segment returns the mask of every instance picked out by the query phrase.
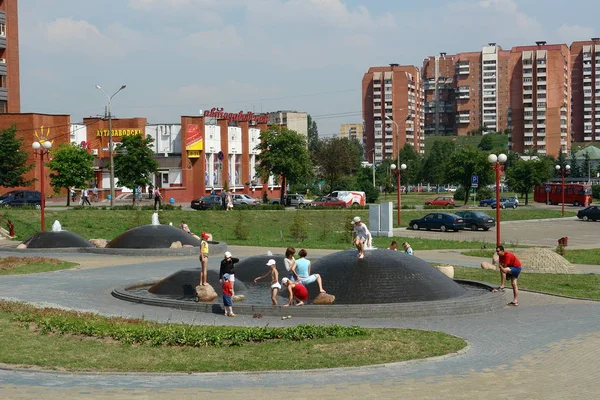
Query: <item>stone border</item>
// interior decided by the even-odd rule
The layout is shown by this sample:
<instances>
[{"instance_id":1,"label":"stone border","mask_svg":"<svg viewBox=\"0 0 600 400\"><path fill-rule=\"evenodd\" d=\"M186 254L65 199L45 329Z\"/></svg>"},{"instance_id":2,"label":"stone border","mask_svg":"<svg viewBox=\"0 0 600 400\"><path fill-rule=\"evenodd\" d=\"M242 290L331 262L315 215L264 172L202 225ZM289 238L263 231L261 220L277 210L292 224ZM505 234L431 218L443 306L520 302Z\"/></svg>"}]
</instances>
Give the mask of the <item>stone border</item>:
<instances>
[{"instance_id":1,"label":"stone border","mask_svg":"<svg viewBox=\"0 0 600 400\"><path fill-rule=\"evenodd\" d=\"M266 316L284 317L282 316L305 317L346 318L407 318L473 314L490 312L500 310L506 306L506 296L504 292L491 293L492 286L482 282L456 279L455 281L466 285L470 285L490 290L490 293L479 296L467 296L454 299L405 303L350 305L308 305L300 307L285 307L279 306L234 304L235 313L247 315L260 314ZM182 310L219 314L224 313L221 303L198 303L180 300L151 298L133 294L126 289L139 286L143 283L115 289L111 292L112 296L122 300L154 306L167 307Z\"/></svg>"}]
</instances>

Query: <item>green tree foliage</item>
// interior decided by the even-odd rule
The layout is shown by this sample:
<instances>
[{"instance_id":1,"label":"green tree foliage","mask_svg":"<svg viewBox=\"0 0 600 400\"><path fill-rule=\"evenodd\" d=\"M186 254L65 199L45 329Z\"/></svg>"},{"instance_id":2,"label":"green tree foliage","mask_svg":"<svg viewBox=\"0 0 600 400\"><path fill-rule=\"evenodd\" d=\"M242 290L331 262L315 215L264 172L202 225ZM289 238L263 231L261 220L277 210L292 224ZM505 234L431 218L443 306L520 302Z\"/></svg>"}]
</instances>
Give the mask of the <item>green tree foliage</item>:
<instances>
[{"instance_id":1,"label":"green tree foliage","mask_svg":"<svg viewBox=\"0 0 600 400\"><path fill-rule=\"evenodd\" d=\"M399 158L397 165L405 164L407 165L407 169L402 177L402 181L407 184L414 185L418 184L422 181L421 177L423 166L423 160L420 154L414 151L414 147L407 143L400 151Z\"/></svg>"},{"instance_id":2,"label":"green tree foliage","mask_svg":"<svg viewBox=\"0 0 600 400\"><path fill-rule=\"evenodd\" d=\"M423 172L422 176L424 181L435 184L447 183L446 174L446 164L455 150L455 146L453 142L435 141L423 164Z\"/></svg>"},{"instance_id":3,"label":"green tree foliage","mask_svg":"<svg viewBox=\"0 0 600 400\"><path fill-rule=\"evenodd\" d=\"M488 159L488 153L480 150L472 146L467 146L452 153L447 163L445 164L447 183L450 183L463 186L468 194L471 187L471 177L475 175L479 176L479 185L484 186L493 182L492 173ZM465 204L469 201L465 198Z\"/></svg>"},{"instance_id":4,"label":"green tree foliage","mask_svg":"<svg viewBox=\"0 0 600 400\"><path fill-rule=\"evenodd\" d=\"M357 180L358 189L365 192L366 198L367 203L373 203L377 201L379 197L379 190L373 186L373 182L372 167L362 167L358 170L356 182Z\"/></svg>"},{"instance_id":5,"label":"green tree foliage","mask_svg":"<svg viewBox=\"0 0 600 400\"><path fill-rule=\"evenodd\" d=\"M319 145L319 149L316 154L316 159L319 170L319 174L329 185L331 191L341 189L338 185L347 177L359 170L362 158L362 147L358 141L349 139L344 137L321 140Z\"/></svg>"},{"instance_id":6,"label":"green tree foliage","mask_svg":"<svg viewBox=\"0 0 600 400\"><path fill-rule=\"evenodd\" d=\"M525 197L525 205L528 205L528 195L533 189L535 185L540 185L546 182L553 175L553 163L551 159L546 158L538 160L519 160L514 167L506 170L506 182L514 191Z\"/></svg>"},{"instance_id":7,"label":"green tree foliage","mask_svg":"<svg viewBox=\"0 0 600 400\"><path fill-rule=\"evenodd\" d=\"M23 175L34 168L35 164L27 165L28 152L21 150L23 143L23 138L17 138L16 133L16 125L10 127L0 131L0 186L6 187L29 186L33 181L24 180Z\"/></svg>"},{"instance_id":8,"label":"green tree foliage","mask_svg":"<svg viewBox=\"0 0 600 400\"><path fill-rule=\"evenodd\" d=\"M483 135L480 142L478 146L479 149L483 151L491 151L494 147L494 139L491 133L486 135Z\"/></svg>"},{"instance_id":9,"label":"green tree foliage","mask_svg":"<svg viewBox=\"0 0 600 400\"><path fill-rule=\"evenodd\" d=\"M308 122L307 138L308 146L308 150L310 154L314 157L319 147L319 140L317 123L312 118L310 113L307 118Z\"/></svg>"},{"instance_id":10,"label":"green tree foliage","mask_svg":"<svg viewBox=\"0 0 600 400\"><path fill-rule=\"evenodd\" d=\"M66 144L59 144L57 148L51 150L52 159L47 165L52 171L49 175L51 180L50 185L54 188L55 192L59 192L63 187L69 193L69 188L74 187L78 188L87 187L94 178L93 162L94 158L86 149L74 143ZM69 206L71 196L67 195L67 206Z\"/></svg>"},{"instance_id":11,"label":"green tree foliage","mask_svg":"<svg viewBox=\"0 0 600 400\"><path fill-rule=\"evenodd\" d=\"M120 186L132 189L142 186L146 186L152 183L152 176L157 172L158 164L153 158L153 153L151 146L154 140L149 135L145 138L141 135L134 135L132 136L124 136L121 141L115 146L114 165L115 177L117 178ZM133 203L135 203L135 196L133 196Z\"/></svg>"},{"instance_id":12,"label":"green tree foliage","mask_svg":"<svg viewBox=\"0 0 600 400\"><path fill-rule=\"evenodd\" d=\"M570 173L569 171L570 176L575 177L582 177L583 175L581 168L581 164L579 160L576 158L574 153L573 152L570 158L566 164L570 164ZM587 176L587 172L586 170L586 174Z\"/></svg>"},{"instance_id":13,"label":"green tree foliage","mask_svg":"<svg viewBox=\"0 0 600 400\"><path fill-rule=\"evenodd\" d=\"M589 155L586 151L586 153L584 153L584 157L581 164L581 176L583 177L590 178L593 176L593 172L591 169L591 160Z\"/></svg>"},{"instance_id":14,"label":"green tree foliage","mask_svg":"<svg viewBox=\"0 0 600 400\"><path fill-rule=\"evenodd\" d=\"M286 188L286 181L298 182L306 180L312 177L312 163L308 152L306 140L303 136L294 131L282 126L271 126L269 129L261 133L260 142L255 149L260 152L258 156L258 168L261 172L263 177L271 174L277 177L281 176L282 182L282 188ZM282 190L280 201L283 205L283 200L284 190Z\"/></svg>"}]
</instances>

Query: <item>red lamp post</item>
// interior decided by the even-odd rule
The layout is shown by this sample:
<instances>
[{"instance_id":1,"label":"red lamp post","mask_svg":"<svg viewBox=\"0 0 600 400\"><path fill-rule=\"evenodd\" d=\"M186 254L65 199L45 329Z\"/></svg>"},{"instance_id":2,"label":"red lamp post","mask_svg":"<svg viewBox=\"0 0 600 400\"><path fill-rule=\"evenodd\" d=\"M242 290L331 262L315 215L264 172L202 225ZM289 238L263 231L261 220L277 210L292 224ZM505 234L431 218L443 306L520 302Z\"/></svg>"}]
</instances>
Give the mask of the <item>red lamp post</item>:
<instances>
[{"instance_id":1,"label":"red lamp post","mask_svg":"<svg viewBox=\"0 0 600 400\"><path fill-rule=\"evenodd\" d=\"M495 190L496 194L496 246L499 246L501 243L501 229L500 224L501 220L500 215L500 176L504 169L504 164L508 157L504 154L495 155L497 154L490 154L488 157L488 161L492 164L492 168L495 172L495 180L496 186Z\"/></svg>"},{"instance_id":2,"label":"red lamp post","mask_svg":"<svg viewBox=\"0 0 600 400\"><path fill-rule=\"evenodd\" d=\"M560 171L562 180L561 181L562 204L562 209L561 213L564 218L565 197L565 174L568 174L570 170L570 165L566 165L563 169L560 165L556 165L555 167L556 171Z\"/></svg>"},{"instance_id":3,"label":"red lamp post","mask_svg":"<svg viewBox=\"0 0 600 400\"><path fill-rule=\"evenodd\" d=\"M400 227L401 223L401 174L405 172L406 172L407 166L406 164L401 164L398 169L395 164L391 164L390 169L396 174L397 178L397 191L398 189L397 196L398 209L397 220L397 226Z\"/></svg>"},{"instance_id":4,"label":"red lamp post","mask_svg":"<svg viewBox=\"0 0 600 400\"><path fill-rule=\"evenodd\" d=\"M41 194L41 201L40 205L41 213L41 231L44 232L45 230L45 179L44 160L44 156L48 155L49 151L52 147L52 143L46 140L41 143L36 141L32 143L32 147L35 155L39 155L40 169L40 182L41 186L40 190Z\"/></svg>"}]
</instances>

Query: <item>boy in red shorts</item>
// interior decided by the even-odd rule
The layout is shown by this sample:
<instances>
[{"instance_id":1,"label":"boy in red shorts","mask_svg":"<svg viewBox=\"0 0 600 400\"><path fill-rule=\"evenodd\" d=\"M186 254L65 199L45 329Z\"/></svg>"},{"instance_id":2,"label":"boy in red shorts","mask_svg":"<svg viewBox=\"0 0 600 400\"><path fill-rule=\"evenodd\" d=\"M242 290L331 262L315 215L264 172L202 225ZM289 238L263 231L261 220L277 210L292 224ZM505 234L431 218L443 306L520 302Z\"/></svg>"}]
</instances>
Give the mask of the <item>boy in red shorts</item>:
<instances>
[{"instance_id":1,"label":"boy in red shorts","mask_svg":"<svg viewBox=\"0 0 600 400\"><path fill-rule=\"evenodd\" d=\"M499 256L499 268L501 276L501 283L499 287L492 292L504 291L505 282L507 277L511 279L511 285L513 290L514 300L507 304L511 306L518 306L518 287L517 285L518 277L521 271L522 266L518 258L513 253L505 251L504 247L500 245L496 247L496 252Z\"/></svg>"},{"instance_id":2,"label":"boy in red shorts","mask_svg":"<svg viewBox=\"0 0 600 400\"><path fill-rule=\"evenodd\" d=\"M293 304L294 300L296 300L296 306L301 306L305 304L304 302L308 300L308 291L306 287L302 283L298 282L291 281L285 277L281 281L282 285L286 286L288 290L288 304L284 305L285 308Z\"/></svg>"}]
</instances>

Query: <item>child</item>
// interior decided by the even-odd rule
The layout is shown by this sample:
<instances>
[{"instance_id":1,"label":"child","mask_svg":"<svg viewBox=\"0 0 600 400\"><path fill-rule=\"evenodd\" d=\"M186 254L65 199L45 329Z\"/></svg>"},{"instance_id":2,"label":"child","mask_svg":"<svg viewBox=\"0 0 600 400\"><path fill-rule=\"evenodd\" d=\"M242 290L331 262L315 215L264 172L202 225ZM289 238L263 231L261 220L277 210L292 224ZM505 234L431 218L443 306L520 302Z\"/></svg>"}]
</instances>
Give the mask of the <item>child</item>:
<instances>
[{"instance_id":1,"label":"child","mask_svg":"<svg viewBox=\"0 0 600 400\"><path fill-rule=\"evenodd\" d=\"M200 285L205 286L207 285L207 281L208 259L209 253L208 240L209 236L207 232L202 232L201 238L202 238L200 249L200 254L201 270Z\"/></svg>"},{"instance_id":2,"label":"child","mask_svg":"<svg viewBox=\"0 0 600 400\"><path fill-rule=\"evenodd\" d=\"M397 251L398 244L397 246L397 241L393 240L395 241L392 241L390 247L387 249L392 250Z\"/></svg>"},{"instance_id":3,"label":"child","mask_svg":"<svg viewBox=\"0 0 600 400\"><path fill-rule=\"evenodd\" d=\"M225 316L233 317L237 316L233 313L232 306L232 286L229 280L230 276L229 274L224 274L222 278L223 280L222 288L223 294L223 302L225 310Z\"/></svg>"},{"instance_id":4,"label":"child","mask_svg":"<svg viewBox=\"0 0 600 400\"><path fill-rule=\"evenodd\" d=\"M408 242L404 242L402 245L404 249L404 252L408 255L414 255L413 252L413 250L411 246Z\"/></svg>"},{"instance_id":5,"label":"child","mask_svg":"<svg viewBox=\"0 0 600 400\"><path fill-rule=\"evenodd\" d=\"M274 259L270 259L267 263L271 270L264 275L254 279L255 284L257 281L270 275L271 279L271 297L273 305L278 305L276 295L277 297L278 291L282 288L278 281L278 272L276 268L276 263Z\"/></svg>"},{"instance_id":6,"label":"child","mask_svg":"<svg viewBox=\"0 0 600 400\"><path fill-rule=\"evenodd\" d=\"M288 290L288 304L284 305L285 308L293 304L294 300L296 301L296 306L303 306L308 299L308 291L302 283L298 282L294 282L284 277L281 282Z\"/></svg>"}]
</instances>

